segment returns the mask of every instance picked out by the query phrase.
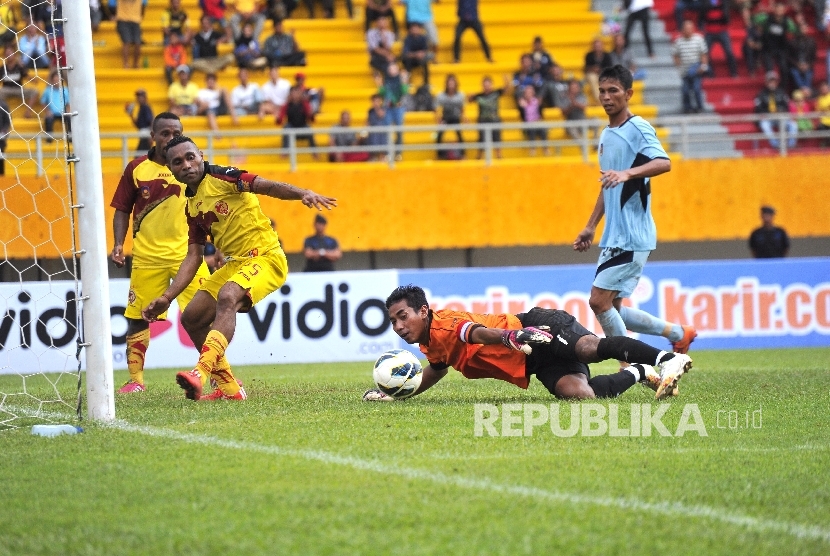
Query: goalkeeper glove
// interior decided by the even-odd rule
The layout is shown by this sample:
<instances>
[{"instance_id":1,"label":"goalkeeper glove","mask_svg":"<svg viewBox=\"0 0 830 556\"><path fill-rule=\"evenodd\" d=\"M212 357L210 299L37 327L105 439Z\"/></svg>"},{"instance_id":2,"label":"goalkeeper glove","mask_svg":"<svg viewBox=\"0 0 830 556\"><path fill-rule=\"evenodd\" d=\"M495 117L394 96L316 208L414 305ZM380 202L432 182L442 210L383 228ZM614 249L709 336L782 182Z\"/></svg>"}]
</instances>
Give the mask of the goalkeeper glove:
<instances>
[{"instance_id":1,"label":"goalkeeper glove","mask_svg":"<svg viewBox=\"0 0 830 556\"><path fill-rule=\"evenodd\" d=\"M371 389L366 391L363 395L363 401L394 401L393 397L389 396L377 389Z\"/></svg>"},{"instance_id":2,"label":"goalkeeper glove","mask_svg":"<svg viewBox=\"0 0 830 556\"><path fill-rule=\"evenodd\" d=\"M508 347L524 353L528 355L532 353L532 348L530 344L549 344L553 336L549 333L550 327L546 326L540 326L538 327L526 327L519 330L505 330L502 334L502 343Z\"/></svg>"}]
</instances>

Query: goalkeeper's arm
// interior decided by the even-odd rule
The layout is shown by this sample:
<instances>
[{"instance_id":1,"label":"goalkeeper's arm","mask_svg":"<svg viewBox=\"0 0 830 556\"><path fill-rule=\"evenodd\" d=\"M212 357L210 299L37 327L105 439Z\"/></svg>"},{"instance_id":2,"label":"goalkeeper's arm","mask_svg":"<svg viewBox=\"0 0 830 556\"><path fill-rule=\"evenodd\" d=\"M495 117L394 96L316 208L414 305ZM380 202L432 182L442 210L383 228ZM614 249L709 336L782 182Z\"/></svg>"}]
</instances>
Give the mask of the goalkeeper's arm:
<instances>
[{"instance_id":1,"label":"goalkeeper's arm","mask_svg":"<svg viewBox=\"0 0 830 556\"><path fill-rule=\"evenodd\" d=\"M427 365L423 370L421 383L417 391L412 394L410 398L420 394L430 388L446 376L448 369L446 367L440 370L435 369L432 365ZM371 389L364 393L363 397L364 401L394 401L393 397L383 394L379 389Z\"/></svg>"},{"instance_id":2,"label":"goalkeeper's arm","mask_svg":"<svg viewBox=\"0 0 830 556\"><path fill-rule=\"evenodd\" d=\"M549 332L549 327L544 326L538 327L527 327L516 330L508 330L493 328L488 328L480 325L472 327L465 340L469 343L483 344L488 345L501 343L510 348L529 354L532 352L532 345L545 344L550 343L552 336Z\"/></svg>"}]
</instances>

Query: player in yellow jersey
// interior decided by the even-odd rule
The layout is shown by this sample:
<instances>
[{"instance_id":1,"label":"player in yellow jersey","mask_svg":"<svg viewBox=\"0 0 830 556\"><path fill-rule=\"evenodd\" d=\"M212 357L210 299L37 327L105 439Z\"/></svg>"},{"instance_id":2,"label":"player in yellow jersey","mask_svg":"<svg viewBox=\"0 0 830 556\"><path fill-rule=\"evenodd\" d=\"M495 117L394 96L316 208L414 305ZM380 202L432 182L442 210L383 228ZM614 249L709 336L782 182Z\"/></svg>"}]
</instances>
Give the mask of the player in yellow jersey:
<instances>
[{"instance_id":1,"label":"player in yellow jersey","mask_svg":"<svg viewBox=\"0 0 830 556\"><path fill-rule=\"evenodd\" d=\"M156 144L146 155L131 161L127 166L114 194L111 206L116 209L113 219L114 245L111 255L112 260L119 268L125 265L123 244L132 215L133 239L133 256L128 302L124 315L128 322L126 341L126 354L130 380L117 391L121 393L143 392L145 388L143 373L145 356L150 340L149 324L142 318L141 309L167 289L188 251L187 221L184 215L185 198L182 184L175 180L166 163L163 150L172 138L182 135L182 124L178 116L166 111L156 116L151 127L151 137ZM193 279L178 297L179 308L183 311L198 289L200 282L210 276L206 265L200 264ZM158 318L164 319L167 313L161 313Z\"/></svg>"},{"instance_id":2,"label":"player in yellow jersey","mask_svg":"<svg viewBox=\"0 0 830 556\"><path fill-rule=\"evenodd\" d=\"M149 321L155 320L168 308L170 301L182 292L192 280L202 259L207 236L212 236L215 245L225 256L227 262L203 283L182 316L182 323L195 345L202 350L194 370L178 373L176 379L190 400L245 399L246 395L235 379L223 355L235 331L237 312L246 312L258 302L282 286L286 280L288 265L277 234L262 211L256 193L284 200L299 200L309 208L330 209L336 206L336 200L286 183L271 181L235 168L210 165L191 138L181 136L171 140L166 147L167 163L176 179L186 185L186 211L189 230L188 253L173 281L164 293L144 308L143 317ZM202 396L203 387L211 375L219 386L211 395Z\"/></svg>"}]
</instances>

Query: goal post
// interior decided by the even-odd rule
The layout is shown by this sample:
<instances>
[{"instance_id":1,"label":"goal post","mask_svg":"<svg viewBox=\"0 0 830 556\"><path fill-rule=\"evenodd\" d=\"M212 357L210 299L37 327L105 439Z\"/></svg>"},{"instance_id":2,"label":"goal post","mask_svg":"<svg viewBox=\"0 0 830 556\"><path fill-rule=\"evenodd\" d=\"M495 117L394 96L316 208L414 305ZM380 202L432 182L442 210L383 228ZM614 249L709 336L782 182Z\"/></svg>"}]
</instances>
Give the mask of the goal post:
<instances>
[{"instance_id":1,"label":"goal post","mask_svg":"<svg viewBox=\"0 0 830 556\"><path fill-rule=\"evenodd\" d=\"M86 371L87 417L94 420L109 421L115 418L109 287L101 154L89 2L73 0L63 3L64 33L72 123L72 140L70 144L74 151L66 163L74 162L76 191L75 206L80 246L79 256L81 284L82 330L78 333L85 351Z\"/></svg>"}]
</instances>

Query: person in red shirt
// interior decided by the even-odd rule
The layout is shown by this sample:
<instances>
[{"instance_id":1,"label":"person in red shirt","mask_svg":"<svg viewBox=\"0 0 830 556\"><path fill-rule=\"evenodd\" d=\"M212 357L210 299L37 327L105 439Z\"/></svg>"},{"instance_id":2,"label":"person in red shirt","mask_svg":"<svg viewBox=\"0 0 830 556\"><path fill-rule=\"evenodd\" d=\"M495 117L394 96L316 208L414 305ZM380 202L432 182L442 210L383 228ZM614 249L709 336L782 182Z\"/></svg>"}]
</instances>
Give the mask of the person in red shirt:
<instances>
[{"instance_id":1,"label":"person in red shirt","mask_svg":"<svg viewBox=\"0 0 830 556\"><path fill-rule=\"evenodd\" d=\"M535 375L554 397L570 399L588 399L618 396L638 381L656 389L656 399L662 399L672 394L680 377L692 367L692 361L688 355L665 352L629 337L619 336L600 339L578 323L573 316L565 311L535 307L528 312L519 314L481 314L450 310L430 310L423 288L412 285L397 287L385 301L392 328L408 344L418 343L429 364L423 370L422 382L414 396L423 393L443 378L451 366L470 379L493 378L511 383L526 390L531 375ZM616 373L591 377L588 364L610 359L622 360L635 363ZM362 398L367 401L392 401L390 397L375 389L366 392ZM660 367L659 375L650 365Z\"/></svg>"}]
</instances>

